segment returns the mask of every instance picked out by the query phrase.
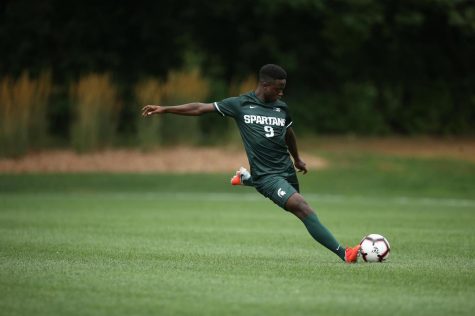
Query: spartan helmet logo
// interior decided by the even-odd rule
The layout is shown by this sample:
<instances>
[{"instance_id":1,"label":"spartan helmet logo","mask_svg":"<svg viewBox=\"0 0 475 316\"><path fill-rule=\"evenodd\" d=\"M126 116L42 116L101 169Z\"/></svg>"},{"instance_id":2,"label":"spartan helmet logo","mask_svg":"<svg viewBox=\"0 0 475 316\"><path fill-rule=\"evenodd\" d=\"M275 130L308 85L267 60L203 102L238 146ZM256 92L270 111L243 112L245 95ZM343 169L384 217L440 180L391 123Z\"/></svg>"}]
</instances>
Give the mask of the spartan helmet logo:
<instances>
[{"instance_id":1,"label":"spartan helmet logo","mask_svg":"<svg viewBox=\"0 0 475 316\"><path fill-rule=\"evenodd\" d=\"M278 196L282 198L286 193L286 192L281 189L283 188L279 188L278 191Z\"/></svg>"}]
</instances>

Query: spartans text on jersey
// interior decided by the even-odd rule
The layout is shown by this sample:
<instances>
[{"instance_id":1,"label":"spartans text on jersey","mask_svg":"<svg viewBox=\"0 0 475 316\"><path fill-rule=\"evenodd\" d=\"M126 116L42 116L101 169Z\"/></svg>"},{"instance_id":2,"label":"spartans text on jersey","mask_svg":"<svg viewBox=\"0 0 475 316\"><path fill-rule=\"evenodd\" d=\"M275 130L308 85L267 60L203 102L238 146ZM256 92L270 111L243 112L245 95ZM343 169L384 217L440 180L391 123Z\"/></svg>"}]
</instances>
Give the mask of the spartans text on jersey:
<instances>
[{"instance_id":1,"label":"spartans text on jersey","mask_svg":"<svg viewBox=\"0 0 475 316\"><path fill-rule=\"evenodd\" d=\"M255 115L244 115L244 122L247 124L252 124L252 123L265 125L276 126L285 126L285 120L284 118L270 117Z\"/></svg>"}]
</instances>

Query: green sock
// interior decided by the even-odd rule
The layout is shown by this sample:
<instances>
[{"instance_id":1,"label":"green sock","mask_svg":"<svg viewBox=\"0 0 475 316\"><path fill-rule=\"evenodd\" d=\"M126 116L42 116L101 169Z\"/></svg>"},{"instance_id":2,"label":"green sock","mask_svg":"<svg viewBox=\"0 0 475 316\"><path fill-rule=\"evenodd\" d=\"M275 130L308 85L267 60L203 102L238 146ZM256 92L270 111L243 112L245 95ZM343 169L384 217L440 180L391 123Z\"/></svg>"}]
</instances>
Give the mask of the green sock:
<instances>
[{"instance_id":1,"label":"green sock","mask_svg":"<svg viewBox=\"0 0 475 316\"><path fill-rule=\"evenodd\" d=\"M313 238L318 242L339 256L343 260L345 260L345 247L341 246L337 241L330 231L323 225L321 223L315 213L312 213L302 220L302 221Z\"/></svg>"}]
</instances>

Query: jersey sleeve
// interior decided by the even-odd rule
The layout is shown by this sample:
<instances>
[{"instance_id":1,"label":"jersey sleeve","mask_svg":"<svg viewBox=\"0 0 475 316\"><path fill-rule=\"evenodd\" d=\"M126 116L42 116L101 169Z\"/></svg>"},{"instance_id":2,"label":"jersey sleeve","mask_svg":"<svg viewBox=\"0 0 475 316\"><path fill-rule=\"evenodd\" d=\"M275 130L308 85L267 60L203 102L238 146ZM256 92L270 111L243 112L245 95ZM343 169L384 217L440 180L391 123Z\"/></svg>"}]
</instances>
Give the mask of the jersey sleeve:
<instances>
[{"instance_id":1,"label":"jersey sleeve","mask_svg":"<svg viewBox=\"0 0 475 316\"><path fill-rule=\"evenodd\" d=\"M214 105L216 109L222 116L226 116L235 117L239 111L241 102L239 97L232 97L228 98L218 102L214 102Z\"/></svg>"}]
</instances>

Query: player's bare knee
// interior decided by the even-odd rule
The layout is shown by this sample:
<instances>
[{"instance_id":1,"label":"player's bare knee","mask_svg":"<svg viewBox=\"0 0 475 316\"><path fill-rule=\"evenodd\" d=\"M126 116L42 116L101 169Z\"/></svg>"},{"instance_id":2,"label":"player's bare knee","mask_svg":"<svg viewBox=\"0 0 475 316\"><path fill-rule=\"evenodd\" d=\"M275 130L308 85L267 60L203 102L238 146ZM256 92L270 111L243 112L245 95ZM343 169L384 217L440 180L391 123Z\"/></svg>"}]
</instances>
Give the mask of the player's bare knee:
<instances>
[{"instance_id":1,"label":"player's bare knee","mask_svg":"<svg viewBox=\"0 0 475 316\"><path fill-rule=\"evenodd\" d=\"M297 193L292 196L289 200L286 206L286 210L292 213L301 219L304 218L313 212L309 204L305 201L301 195Z\"/></svg>"},{"instance_id":2,"label":"player's bare knee","mask_svg":"<svg viewBox=\"0 0 475 316\"><path fill-rule=\"evenodd\" d=\"M302 198L302 200L299 204L299 208L300 212L306 216L312 213L313 213L313 211L309 204L304 200Z\"/></svg>"}]
</instances>

